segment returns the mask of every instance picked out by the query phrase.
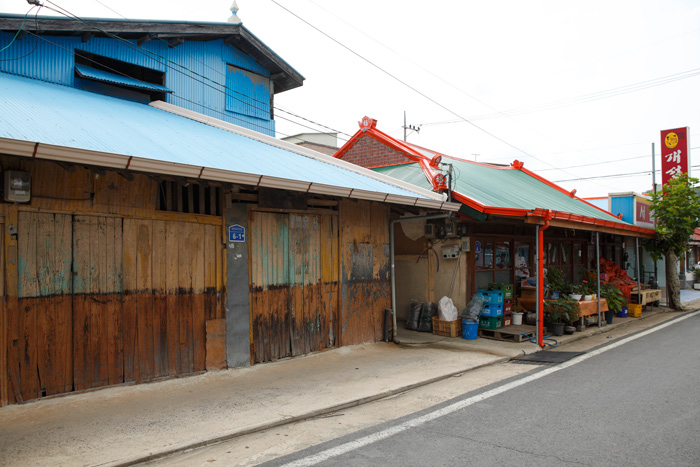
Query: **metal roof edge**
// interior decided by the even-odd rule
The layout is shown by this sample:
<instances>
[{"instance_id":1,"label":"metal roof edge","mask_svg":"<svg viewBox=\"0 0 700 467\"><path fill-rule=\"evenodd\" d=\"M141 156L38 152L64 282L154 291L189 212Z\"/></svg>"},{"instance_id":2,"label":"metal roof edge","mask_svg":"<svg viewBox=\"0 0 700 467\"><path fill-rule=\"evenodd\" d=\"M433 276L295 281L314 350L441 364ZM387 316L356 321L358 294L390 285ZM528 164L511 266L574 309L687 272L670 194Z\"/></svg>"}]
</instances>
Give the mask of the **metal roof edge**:
<instances>
[{"instance_id":1,"label":"metal roof edge","mask_svg":"<svg viewBox=\"0 0 700 467\"><path fill-rule=\"evenodd\" d=\"M328 195L393 203L451 211L457 211L461 205L433 199L418 198L361 190L357 190L254 174L237 172L137 157L54 145L30 141L0 138L0 153L33 159L38 158L43 160L67 162L84 165L104 167L113 169L130 170L158 174L164 174L196 179L203 178L222 182L237 183L304 192L310 192Z\"/></svg>"},{"instance_id":2,"label":"metal roof edge","mask_svg":"<svg viewBox=\"0 0 700 467\"><path fill-rule=\"evenodd\" d=\"M149 105L155 108L202 123L282 149L322 162L329 164L390 185L436 201L445 202L446 198L445 194L439 194L382 174L377 173L356 165L294 144L212 117L171 104L161 101L153 101Z\"/></svg>"}]
</instances>

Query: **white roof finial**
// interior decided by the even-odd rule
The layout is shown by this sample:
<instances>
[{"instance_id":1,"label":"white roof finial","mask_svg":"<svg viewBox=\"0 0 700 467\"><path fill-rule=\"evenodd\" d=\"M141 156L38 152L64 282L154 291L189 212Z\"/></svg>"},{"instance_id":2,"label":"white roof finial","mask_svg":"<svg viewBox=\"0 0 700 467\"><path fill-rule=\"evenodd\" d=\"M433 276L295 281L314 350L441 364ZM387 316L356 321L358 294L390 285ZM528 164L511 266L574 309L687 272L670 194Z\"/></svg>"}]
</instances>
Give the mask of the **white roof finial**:
<instances>
[{"instance_id":1,"label":"white roof finial","mask_svg":"<svg viewBox=\"0 0 700 467\"><path fill-rule=\"evenodd\" d=\"M236 0L234 0L233 3L230 8L232 15L228 18L227 22L235 24L241 24L241 21L239 17L238 19L237 13L239 9Z\"/></svg>"}]
</instances>

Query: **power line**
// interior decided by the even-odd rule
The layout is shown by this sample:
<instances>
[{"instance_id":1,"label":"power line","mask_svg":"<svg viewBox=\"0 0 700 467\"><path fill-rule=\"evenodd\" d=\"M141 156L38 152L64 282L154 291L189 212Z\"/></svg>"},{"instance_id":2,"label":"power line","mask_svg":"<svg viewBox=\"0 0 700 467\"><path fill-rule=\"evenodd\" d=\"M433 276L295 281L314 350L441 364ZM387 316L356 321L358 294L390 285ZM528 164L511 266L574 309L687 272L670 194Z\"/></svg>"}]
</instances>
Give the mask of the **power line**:
<instances>
[{"instance_id":1,"label":"power line","mask_svg":"<svg viewBox=\"0 0 700 467\"><path fill-rule=\"evenodd\" d=\"M501 142L511 147L519 152L543 163L552 166L552 165L523 150L507 141L480 127L417 89L381 67L362 55L356 52L328 34L274 0L269 0L273 3L301 21L318 32L356 56L403 85L431 102L446 111L454 115L463 121L471 125L484 133Z\"/></svg>"},{"instance_id":2,"label":"power line","mask_svg":"<svg viewBox=\"0 0 700 467\"><path fill-rule=\"evenodd\" d=\"M132 44L131 42L116 35L90 24L86 21L49 0L44 0L64 11L60 11L50 7L45 7L50 10L54 11L64 16L70 17L106 35L123 43L129 47L155 60L162 65L174 65L172 69L214 90L261 111L266 111L267 109L256 106L236 97L236 93L254 102L269 106L275 109L323 128L328 129L337 133L347 134L318 123L294 113L274 106L270 106L270 102L264 102L259 100L254 97L230 88L192 70L174 61L160 55L141 46ZM230 115L186 99L174 93L178 98L194 104L222 115L229 116L236 119L244 124L268 131L270 129L235 116ZM278 115L278 118L314 131L318 130L293 120ZM59 47L59 45L45 39L40 38ZM122 72L117 72L124 76L129 76ZM284 136L290 136L280 132L276 132ZM204 80L211 82L214 86L203 81ZM202 80L195 78L195 76L202 78ZM226 91L232 91L233 95Z\"/></svg>"},{"instance_id":3,"label":"power line","mask_svg":"<svg viewBox=\"0 0 700 467\"><path fill-rule=\"evenodd\" d=\"M700 68L694 69L641 82L610 89L541 104L535 105L488 114L483 114L470 117L471 120L481 120L492 119L502 117L509 117L550 110L605 99L662 85L677 81L694 77L700 75ZM447 120L443 121L424 123L425 126L457 123L461 123L461 120Z\"/></svg>"},{"instance_id":4,"label":"power line","mask_svg":"<svg viewBox=\"0 0 700 467\"><path fill-rule=\"evenodd\" d=\"M618 178L623 178L636 176L643 175L649 175L653 172L660 173L662 169L657 169L653 171L649 170L640 172L627 173L623 174L617 174L603 175L591 177L586 177L571 179L554 181L554 183L566 182L575 181L581 181L597 179ZM694 169L700 168L700 164L695 166L690 167Z\"/></svg>"}]
</instances>

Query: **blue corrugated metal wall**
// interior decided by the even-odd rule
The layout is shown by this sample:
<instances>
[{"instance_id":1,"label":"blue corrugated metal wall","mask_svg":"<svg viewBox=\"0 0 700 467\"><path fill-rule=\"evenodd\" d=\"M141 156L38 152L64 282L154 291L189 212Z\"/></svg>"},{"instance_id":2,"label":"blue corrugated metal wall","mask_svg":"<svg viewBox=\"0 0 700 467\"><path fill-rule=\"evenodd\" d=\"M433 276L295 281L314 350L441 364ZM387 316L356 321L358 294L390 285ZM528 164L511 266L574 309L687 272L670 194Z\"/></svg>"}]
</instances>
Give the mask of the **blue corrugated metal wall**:
<instances>
[{"instance_id":1,"label":"blue corrugated metal wall","mask_svg":"<svg viewBox=\"0 0 700 467\"><path fill-rule=\"evenodd\" d=\"M257 100L266 94L259 90L247 99L242 93L251 90L249 80L237 73L234 82L228 82L237 90L224 90L227 83L227 63L269 77L269 72L253 59L234 47L225 45L222 40L206 42L188 41L174 48L169 48L166 42L158 40L150 41L140 47L133 41L99 38L94 38L84 44L79 37L62 37L50 36L40 39L28 34L21 40L17 40L7 49L0 53L0 71L73 87L75 83L74 74L74 49L82 50L167 73L165 85L174 92L167 95L166 100L170 103L257 131L274 136L276 123L270 119L269 112L239 113L227 110L225 94L230 94L235 101ZM12 41L14 34L0 33L0 49Z\"/></svg>"},{"instance_id":2,"label":"blue corrugated metal wall","mask_svg":"<svg viewBox=\"0 0 700 467\"><path fill-rule=\"evenodd\" d=\"M634 215L633 196L627 196L625 197L611 197L611 212L614 216L622 212L622 220L623 220L629 223L634 224Z\"/></svg>"}]
</instances>

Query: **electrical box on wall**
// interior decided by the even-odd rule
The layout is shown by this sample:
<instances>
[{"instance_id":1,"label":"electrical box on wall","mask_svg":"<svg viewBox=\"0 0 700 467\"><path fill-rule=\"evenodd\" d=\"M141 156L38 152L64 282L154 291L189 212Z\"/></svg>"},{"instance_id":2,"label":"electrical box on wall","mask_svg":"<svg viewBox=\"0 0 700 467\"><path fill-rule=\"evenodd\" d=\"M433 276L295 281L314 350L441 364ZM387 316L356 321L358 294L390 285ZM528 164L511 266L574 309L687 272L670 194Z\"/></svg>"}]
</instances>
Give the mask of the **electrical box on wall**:
<instances>
[{"instance_id":1,"label":"electrical box on wall","mask_svg":"<svg viewBox=\"0 0 700 467\"><path fill-rule=\"evenodd\" d=\"M463 237L467 236L468 233L467 224L463 223L459 224L457 224L457 236Z\"/></svg>"},{"instance_id":2,"label":"electrical box on wall","mask_svg":"<svg viewBox=\"0 0 700 467\"><path fill-rule=\"evenodd\" d=\"M462 251L467 252L467 253L471 251L470 248L470 239L469 237L465 237L461 240L463 240L462 245Z\"/></svg>"},{"instance_id":3,"label":"electrical box on wall","mask_svg":"<svg viewBox=\"0 0 700 467\"><path fill-rule=\"evenodd\" d=\"M431 239L435 238L436 234L436 225L434 224L430 224L426 223L424 227L424 234L425 238L430 239Z\"/></svg>"},{"instance_id":4,"label":"electrical box on wall","mask_svg":"<svg viewBox=\"0 0 700 467\"><path fill-rule=\"evenodd\" d=\"M453 222L446 222L445 225L445 235L448 237L454 237L457 235L456 228L456 224Z\"/></svg>"},{"instance_id":5,"label":"electrical box on wall","mask_svg":"<svg viewBox=\"0 0 700 467\"><path fill-rule=\"evenodd\" d=\"M7 170L3 172L3 197L4 201L20 203L25 203L30 201L31 197L31 183L30 174L27 172L12 170Z\"/></svg>"},{"instance_id":6,"label":"electrical box on wall","mask_svg":"<svg viewBox=\"0 0 700 467\"><path fill-rule=\"evenodd\" d=\"M445 259L455 259L459 257L460 250L460 246L458 245L452 245L448 246L444 246L441 248L442 256Z\"/></svg>"}]
</instances>

